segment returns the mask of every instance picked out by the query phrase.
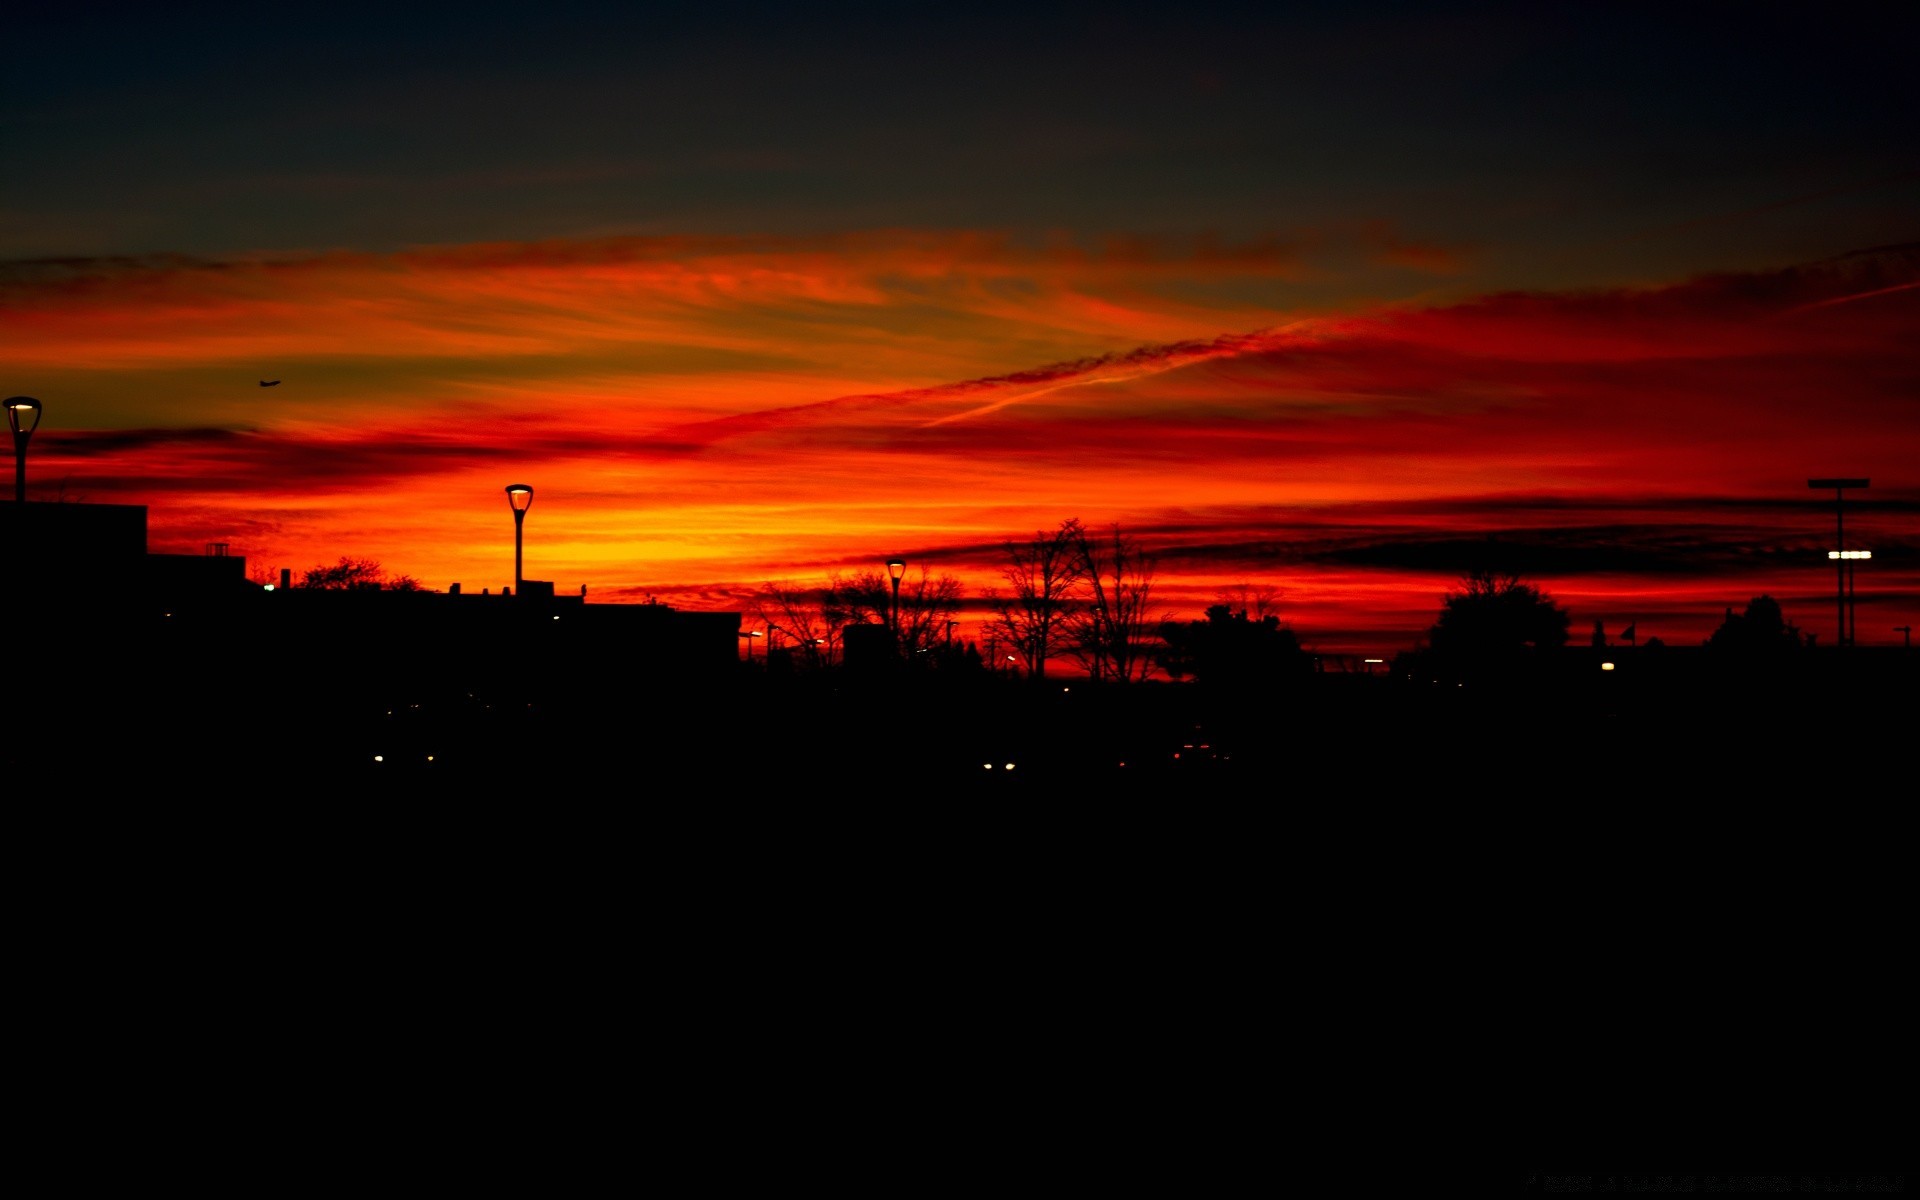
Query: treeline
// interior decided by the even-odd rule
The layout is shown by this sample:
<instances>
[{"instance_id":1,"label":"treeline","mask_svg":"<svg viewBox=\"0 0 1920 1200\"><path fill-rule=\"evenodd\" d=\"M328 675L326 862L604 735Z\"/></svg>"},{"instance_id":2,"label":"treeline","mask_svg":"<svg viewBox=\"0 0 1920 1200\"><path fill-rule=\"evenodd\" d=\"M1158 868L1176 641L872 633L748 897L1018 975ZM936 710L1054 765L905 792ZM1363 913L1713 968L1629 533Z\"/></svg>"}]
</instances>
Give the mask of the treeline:
<instances>
[{"instance_id":1,"label":"treeline","mask_svg":"<svg viewBox=\"0 0 1920 1200\"><path fill-rule=\"evenodd\" d=\"M1002 543L1001 583L970 599L956 577L898 557L879 569L832 573L819 587L774 580L764 583L749 602L750 637L764 637L786 665L817 671L843 662L848 626L883 626L899 659L911 667L1009 670L1033 678L1047 677L1049 664L1067 660L1092 680L1126 685L1155 677L1228 687L1280 681L1315 672L1318 659L1279 612L1278 592L1246 586L1218 598L1197 621L1152 611L1157 557L1116 523L1097 531L1072 517L1052 529ZM1445 597L1421 644L1396 656L1390 672L1453 680L1489 680L1521 673L1569 643L1572 614L1546 593L1511 571L1483 565L1471 568ZM1705 646L1742 657L1788 654L1813 648L1815 637L1798 630L1771 596L1759 595L1736 614L1732 606ZM373 559L346 557L305 571L292 586L309 589L418 591L422 585L408 575L391 576ZM954 629L967 608L986 613L975 637L955 641ZM1607 645L1603 624L1595 620L1590 644Z\"/></svg>"}]
</instances>

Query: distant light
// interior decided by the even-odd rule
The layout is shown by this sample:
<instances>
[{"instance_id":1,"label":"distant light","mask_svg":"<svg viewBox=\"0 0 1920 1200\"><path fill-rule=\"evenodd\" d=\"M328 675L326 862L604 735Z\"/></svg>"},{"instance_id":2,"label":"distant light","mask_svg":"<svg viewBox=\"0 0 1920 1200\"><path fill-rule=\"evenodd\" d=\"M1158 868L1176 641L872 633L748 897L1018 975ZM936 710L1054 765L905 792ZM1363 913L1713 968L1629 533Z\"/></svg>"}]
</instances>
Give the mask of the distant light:
<instances>
[{"instance_id":1,"label":"distant light","mask_svg":"<svg viewBox=\"0 0 1920 1200\"><path fill-rule=\"evenodd\" d=\"M561 620L560 615L556 614L551 618L555 621Z\"/></svg>"},{"instance_id":2,"label":"distant light","mask_svg":"<svg viewBox=\"0 0 1920 1200\"><path fill-rule=\"evenodd\" d=\"M1615 664L1610 661L1605 661L1600 664L1600 669L1603 671L1611 671L1615 669Z\"/></svg>"},{"instance_id":3,"label":"distant light","mask_svg":"<svg viewBox=\"0 0 1920 1200\"><path fill-rule=\"evenodd\" d=\"M991 771L994 767L992 763L988 762L989 763L983 763L982 765L985 770Z\"/></svg>"},{"instance_id":4,"label":"distant light","mask_svg":"<svg viewBox=\"0 0 1920 1200\"><path fill-rule=\"evenodd\" d=\"M1009 771L1013 771L1015 768L1015 763L1009 762L1004 765L1004 770Z\"/></svg>"},{"instance_id":5,"label":"distant light","mask_svg":"<svg viewBox=\"0 0 1920 1200\"><path fill-rule=\"evenodd\" d=\"M1827 551L1828 560L1843 559L1871 559L1872 553L1868 550L1842 550L1838 551Z\"/></svg>"},{"instance_id":6,"label":"distant light","mask_svg":"<svg viewBox=\"0 0 1920 1200\"><path fill-rule=\"evenodd\" d=\"M263 590L270 592L276 590L276 585L272 583L268 583L264 585Z\"/></svg>"},{"instance_id":7,"label":"distant light","mask_svg":"<svg viewBox=\"0 0 1920 1200\"><path fill-rule=\"evenodd\" d=\"M384 756L376 754L372 757L376 763L384 761Z\"/></svg>"},{"instance_id":8,"label":"distant light","mask_svg":"<svg viewBox=\"0 0 1920 1200\"><path fill-rule=\"evenodd\" d=\"M1384 660L1380 658L1366 658L1362 660L1364 664L1380 664L1384 663Z\"/></svg>"}]
</instances>

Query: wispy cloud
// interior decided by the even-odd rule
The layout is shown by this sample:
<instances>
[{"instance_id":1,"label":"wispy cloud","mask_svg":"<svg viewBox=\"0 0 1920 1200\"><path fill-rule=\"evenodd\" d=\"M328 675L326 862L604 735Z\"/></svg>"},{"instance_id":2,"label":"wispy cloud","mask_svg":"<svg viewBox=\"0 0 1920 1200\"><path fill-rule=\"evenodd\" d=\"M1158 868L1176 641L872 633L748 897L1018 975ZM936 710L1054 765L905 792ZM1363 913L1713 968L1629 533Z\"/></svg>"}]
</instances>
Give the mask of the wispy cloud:
<instances>
[{"instance_id":1,"label":"wispy cloud","mask_svg":"<svg viewBox=\"0 0 1920 1200\"><path fill-rule=\"evenodd\" d=\"M47 402L30 477L99 502L146 503L159 549L223 540L258 565L305 567L349 552L374 556L432 586L498 576L505 477L536 483L529 570L609 596L739 597L763 580L819 577L828 565L909 549L986 588L1000 543L1072 516L1134 529L1165 555L1168 603L1190 604L1246 576L1283 584L1299 616L1349 638L1407 624L1464 561L1493 544L1585 604L1632 602L1705 620L1754 589L1821 584L1798 560L1818 550L1825 519L1804 478L1833 470L1876 478L1858 521L1886 549L1887 602L1916 597L1913 463L1920 460L1913 381L1920 376L1920 248L1901 246L1776 271L1710 275L1633 289L1488 294L1448 303L1371 303L1300 312L1248 300L1249 281L1281 291L1311 274L1327 239L1425 271L1450 271L1467 252L1428 246L1382 226L1234 244L1149 237L1025 242L999 233L887 231L821 238L614 238L216 262L177 258L20 261L0 266L0 327L16 389Z\"/></svg>"}]
</instances>

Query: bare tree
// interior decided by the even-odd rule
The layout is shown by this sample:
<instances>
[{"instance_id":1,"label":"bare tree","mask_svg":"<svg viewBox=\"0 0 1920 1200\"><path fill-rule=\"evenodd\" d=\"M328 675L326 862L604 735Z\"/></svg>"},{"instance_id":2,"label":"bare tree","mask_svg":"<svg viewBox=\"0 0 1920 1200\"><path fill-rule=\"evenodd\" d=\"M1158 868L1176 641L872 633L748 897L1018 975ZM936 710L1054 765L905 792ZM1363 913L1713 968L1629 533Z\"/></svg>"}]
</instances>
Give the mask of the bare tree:
<instances>
[{"instance_id":1,"label":"bare tree","mask_svg":"<svg viewBox=\"0 0 1920 1200\"><path fill-rule=\"evenodd\" d=\"M963 590L959 580L949 575L934 576L924 564L916 576L903 576L897 595L899 650L912 663L922 650L930 653L944 642L948 621L958 613ZM868 570L849 575L833 574L821 601L824 618L836 629L847 624L877 623L893 626L896 594L891 576Z\"/></svg>"},{"instance_id":2,"label":"bare tree","mask_svg":"<svg viewBox=\"0 0 1920 1200\"><path fill-rule=\"evenodd\" d=\"M1081 531L1075 542L1089 600L1084 607L1070 610L1064 619L1065 652L1085 667L1092 679L1123 683L1144 679L1152 666L1151 648L1158 624L1147 617L1156 561L1115 523L1100 537Z\"/></svg>"},{"instance_id":3,"label":"bare tree","mask_svg":"<svg viewBox=\"0 0 1920 1200\"><path fill-rule=\"evenodd\" d=\"M789 644L789 653L798 655L804 665L810 669L829 666L836 660L839 643L839 626L827 618L823 591L795 588L783 582L767 581L750 602L756 620L766 625L771 633L781 635Z\"/></svg>"},{"instance_id":4,"label":"bare tree","mask_svg":"<svg viewBox=\"0 0 1920 1200\"><path fill-rule=\"evenodd\" d=\"M891 580L879 571L867 570L848 575L835 572L830 575L828 585L821 597L823 618L837 629L850 624L887 623L890 610Z\"/></svg>"},{"instance_id":5,"label":"bare tree","mask_svg":"<svg viewBox=\"0 0 1920 1200\"><path fill-rule=\"evenodd\" d=\"M1001 574L1012 591L1007 595L991 589L986 598L995 615L988 627L1020 657L1031 680L1044 679L1047 659L1065 637L1067 616L1084 586L1086 569L1080 546L1085 532L1078 518L1069 518L1053 531L1037 531L1027 543L1009 541L1004 545L1008 563Z\"/></svg>"},{"instance_id":6,"label":"bare tree","mask_svg":"<svg viewBox=\"0 0 1920 1200\"><path fill-rule=\"evenodd\" d=\"M316 566L304 572L297 587L324 590L362 590L419 591L422 587L416 580L404 575L389 577L377 560L343 556L332 566Z\"/></svg>"},{"instance_id":7,"label":"bare tree","mask_svg":"<svg viewBox=\"0 0 1920 1200\"><path fill-rule=\"evenodd\" d=\"M1256 623L1263 622L1267 617L1281 618L1281 591L1270 586L1243 581L1217 593L1213 607L1223 607Z\"/></svg>"},{"instance_id":8,"label":"bare tree","mask_svg":"<svg viewBox=\"0 0 1920 1200\"><path fill-rule=\"evenodd\" d=\"M962 589L958 580L949 575L933 576L923 564L916 578L903 578L899 595L898 631L902 652L910 663L920 663L932 658L943 646L949 624L959 611Z\"/></svg>"}]
</instances>

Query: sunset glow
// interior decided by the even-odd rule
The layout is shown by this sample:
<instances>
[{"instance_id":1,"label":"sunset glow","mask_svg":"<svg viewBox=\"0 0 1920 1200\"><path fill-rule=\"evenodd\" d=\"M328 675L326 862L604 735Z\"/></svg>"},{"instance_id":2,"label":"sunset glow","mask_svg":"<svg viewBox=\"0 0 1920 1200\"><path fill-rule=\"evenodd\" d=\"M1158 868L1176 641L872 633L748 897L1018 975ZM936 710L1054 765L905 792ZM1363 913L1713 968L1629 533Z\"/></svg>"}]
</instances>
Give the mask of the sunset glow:
<instances>
[{"instance_id":1,"label":"sunset glow","mask_svg":"<svg viewBox=\"0 0 1920 1200\"><path fill-rule=\"evenodd\" d=\"M130 180L152 217L110 216L106 187L62 210L14 208L0 227L0 388L44 404L26 468L31 499L148 505L150 550L185 554L224 541L262 583L354 555L438 590L512 586L516 527L502 488L523 479L538 495L524 522L525 576L598 601L744 612L764 584L810 587L902 557L911 570L956 576L973 602L955 636L968 637L986 590L1001 585L1002 546L1071 519L1131 534L1157 556L1156 607L1189 620L1220 598L1268 595L1310 649L1375 657L1414 647L1467 566L1490 545L1571 613L1576 639L1593 626L1692 645L1757 594L1771 594L1802 629L1833 640L1835 499L1806 481L1836 474L1872 480L1845 498L1846 549L1858 551L1858 638L1893 645L1920 606L1920 174L1873 147L1814 186L1808 167L1756 182L1745 199L1699 187L1681 204L1568 205L1550 236L1524 216L1580 172L1483 183L1515 234L1430 176L1428 202L1330 175L1326 201L1293 206L1277 181L1219 218L1142 196L1140 213L1048 211L1036 187L1032 217L906 201L761 211L728 192L733 225L579 203L572 174L509 138L496 154L467 147L462 161L517 175L485 219L462 205L440 233L404 205L367 237L352 195L283 225L257 197L271 171L227 183ZM286 195L359 187L317 159L287 167ZM208 233L193 206L230 207L244 233ZM38 118L72 131L91 118L51 99ZM1006 152L1046 155L1046 122ZM394 161L373 159L401 190L423 184ZM392 118L427 144L429 116ZM1221 79L1265 81L1226 62Z\"/></svg>"}]
</instances>

